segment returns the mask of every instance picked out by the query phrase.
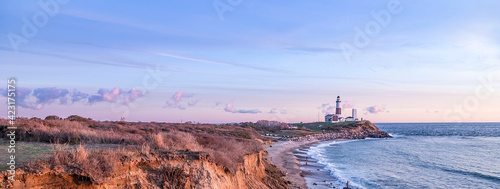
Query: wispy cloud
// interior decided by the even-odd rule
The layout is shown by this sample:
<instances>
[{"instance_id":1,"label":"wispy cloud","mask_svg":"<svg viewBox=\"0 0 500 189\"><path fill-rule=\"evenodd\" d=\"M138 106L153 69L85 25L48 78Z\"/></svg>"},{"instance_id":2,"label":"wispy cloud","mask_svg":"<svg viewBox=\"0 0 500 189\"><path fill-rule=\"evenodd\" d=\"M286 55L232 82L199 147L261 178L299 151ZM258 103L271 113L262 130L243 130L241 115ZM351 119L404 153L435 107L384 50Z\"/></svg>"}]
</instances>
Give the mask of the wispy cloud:
<instances>
[{"instance_id":1,"label":"wispy cloud","mask_svg":"<svg viewBox=\"0 0 500 189\"><path fill-rule=\"evenodd\" d=\"M141 88L140 90L138 89L132 88L131 90L126 93L124 102L127 103L135 101L136 99L141 97L145 95L144 91Z\"/></svg>"},{"instance_id":2,"label":"wispy cloud","mask_svg":"<svg viewBox=\"0 0 500 189\"><path fill-rule=\"evenodd\" d=\"M190 98L194 96L194 94L188 94L183 91L184 90L180 90L174 94L170 97L165 104L164 108L175 108L183 110L187 109L185 108L187 107L180 102L185 98ZM196 105L199 100L199 99L197 100L193 100L187 103L187 106L192 107Z\"/></svg>"},{"instance_id":3,"label":"wispy cloud","mask_svg":"<svg viewBox=\"0 0 500 189\"><path fill-rule=\"evenodd\" d=\"M16 88L16 104L21 107L36 110L40 110L46 105L54 103L58 103L63 105L68 104L68 100L71 95L67 89L61 89L53 87L48 87L44 88L36 88L32 90L28 88ZM7 93L5 89L0 89L1 96L7 97Z\"/></svg>"},{"instance_id":4,"label":"wispy cloud","mask_svg":"<svg viewBox=\"0 0 500 189\"><path fill-rule=\"evenodd\" d=\"M98 90L98 94L97 95L93 95L88 98L89 103L92 104L96 102L104 101L109 102L114 102L116 98L120 93L120 89L119 87L115 87L115 88L111 90L102 88Z\"/></svg>"},{"instance_id":5,"label":"wispy cloud","mask_svg":"<svg viewBox=\"0 0 500 189\"><path fill-rule=\"evenodd\" d=\"M32 97L32 90L27 88L22 88L22 87L16 89L16 94L15 99L16 97L16 105L20 107L32 109L37 110L41 109L43 106L43 104L39 104L35 102L37 101L36 99L33 95ZM0 92L1 96L5 97L9 96L7 94L7 90L5 89L0 89Z\"/></svg>"},{"instance_id":6,"label":"wispy cloud","mask_svg":"<svg viewBox=\"0 0 500 189\"><path fill-rule=\"evenodd\" d=\"M282 114L287 114L287 109L283 109L279 112Z\"/></svg>"},{"instance_id":7,"label":"wispy cloud","mask_svg":"<svg viewBox=\"0 0 500 189\"><path fill-rule=\"evenodd\" d=\"M73 55L67 55L54 53L38 51L23 50L19 52L21 53L45 56L53 57L67 60L71 61L75 61L83 63L93 64L98 65L113 66L122 67L135 68L139 68L143 69L147 66L153 66L150 64L146 63L136 62L128 60L124 61L120 60L121 61L108 61L94 60L86 58L83 58L77 57ZM10 51L12 50L4 47L0 47L0 50L5 51Z\"/></svg>"},{"instance_id":8,"label":"wispy cloud","mask_svg":"<svg viewBox=\"0 0 500 189\"><path fill-rule=\"evenodd\" d=\"M72 103L80 101L88 98L89 96L89 94L85 93L82 92L75 89L74 89L70 96L71 96L71 99Z\"/></svg>"},{"instance_id":9,"label":"wispy cloud","mask_svg":"<svg viewBox=\"0 0 500 189\"><path fill-rule=\"evenodd\" d=\"M173 58L198 62L205 63L220 65L232 66L257 70L270 72L283 73L289 73L288 71L271 68L260 67L247 65L242 64L230 63L225 62L208 60L204 59L194 58L183 56L168 53L156 51L146 51L144 52L149 52L158 55Z\"/></svg>"},{"instance_id":10,"label":"wispy cloud","mask_svg":"<svg viewBox=\"0 0 500 189\"><path fill-rule=\"evenodd\" d=\"M270 114L276 114L280 113L283 114L287 114L287 110L286 109L282 109L280 110L277 108L271 108L271 110L267 113Z\"/></svg>"},{"instance_id":11,"label":"wispy cloud","mask_svg":"<svg viewBox=\"0 0 500 189\"><path fill-rule=\"evenodd\" d=\"M353 108L354 106L354 104L352 100L350 99L346 100L345 100L342 105L342 108Z\"/></svg>"},{"instance_id":12,"label":"wispy cloud","mask_svg":"<svg viewBox=\"0 0 500 189\"><path fill-rule=\"evenodd\" d=\"M332 106L331 107L329 103L325 103L323 104L319 107L317 108L322 111L323 114L333 114L335 110L336 107Z\"/></svg>"},{"instance_id":13,"label":"wispy cloud","mask_svg":"<svg viewBox=\"0 0 500 189\"><path fill-rule=\"evenodd\" d=\"M188 106L192 107L195 106L196 106L196 105L199 101L201 99L196 99L198 100L193 100L188 103Z\"/></svg>"},{"instance_id":14,"label":"wispy cloud","mask_svg":"<svg viewBox=\"0 0 500 189\"><path fill-rule=\"evenodd\" d=\"M53 102L58 100L62 104L67 104L68 97L67 99L66 95L70 92L66 89L60 89L53 87L49 88L38 88L34 90L32 95L37 99L36 103L44 105L45 104L49 104Z\"/></svg>"},{"instance_id":15,"label":"wispy cloud","mask_svg":"<svg viewBox=\"0 0 500 189\"><path fill-rule=\"evenodd\" d=\"M379 113L380 112L384 112L386 111L386 107L381 105L375 105L373 106L367 107L365 110L370 113L375 114Z\"/></svg>"},{"instance_id":16,"label":"wispy cloud","mask_svg":"<svg viewBox=\"0 0 500 189\"><path fill-rule=\"evenodd\" d=\"M177 92L172 96L172 100L174 100L175 102L179 102L183 99L181 98L186 98L186 97L188 98L193 96L193 94L187 94L182 90L181 90Z\"/></svg>"},{"instance_id":17,"label":"wispy cloud","mask_svg":"<svg viewBox=\"0 0 500 189\"><path fill-rule=\"evenodd\" d=\"M267 113L271 114L275 114L279 113L279 112L278 108L273 108Z\"/></svg>"},{"instance_id":18,"label":"wispy cloud","mask_svg":"<svg viewBox=\"0 0 500 189\"><path fill-rule=\"evenodd\" d=\"M112 89L108 89L102 88L98 90L98 94L92 95L88 97L88 101L91 105L98 102L104 102L119 103L126 104L130 103L134 101L138 98L145 96L145 92L143 90L139 90L134 88L128 91L124 91L119 88L121 87L116 87Z\"/></svg>"},{"instance_id":19,"label":"wispy cloud","mask_svg":"<svg viewBox=\"0 0 500 189\"><path fill-rule=\"evenodd\" d=\"M260 110L256 109L237 109L234 107L232 102L228 102L230 103L227 103L224 109L224 111L233 113L250 114L254 114L263 113Z\"/></svg>"},{"instance_id":20,"label":"wispy cloud","mask_svg":"<svg viewBox=\"0 0 500 189\"><path fill-rule=\"evenodd\" d=\"M255 114L262 113L261 111L257 109L253 109L249 110L239 109L241 110L236 110L238 111L232 113L236 113L249 114Z\"/></svg>"},{"instance_id":21,"label":"wispy cloud","mask_svg":"<svg viewBox=\"0 0 500 189\"><path fill-rule=\"evenodd\" d=\"M136 28L159 33L166 34L170 34L185 35L186 31L179 31L175 29L171 28L166 28L162 26L142 24L142 23L135 20L120 18L115 15L113 16L95 13L82 11L78 10L62 10L61 13L62 14L73 17L83 19L100 22L120 25L128 27Z\"/></svg>"},{"instance_id":22,"label":"wispy cloud","mask_svg":"<svg viewBox=\"0 0 500 189\"><path fill-rule=\"evenodd\" d=\"M337 48L329 47L311 47L298 46L294 47L289 47L283 48L286 50L296 52L314 53L326 53L341 52L341 49Z\"/></svg>"}]
</instances>

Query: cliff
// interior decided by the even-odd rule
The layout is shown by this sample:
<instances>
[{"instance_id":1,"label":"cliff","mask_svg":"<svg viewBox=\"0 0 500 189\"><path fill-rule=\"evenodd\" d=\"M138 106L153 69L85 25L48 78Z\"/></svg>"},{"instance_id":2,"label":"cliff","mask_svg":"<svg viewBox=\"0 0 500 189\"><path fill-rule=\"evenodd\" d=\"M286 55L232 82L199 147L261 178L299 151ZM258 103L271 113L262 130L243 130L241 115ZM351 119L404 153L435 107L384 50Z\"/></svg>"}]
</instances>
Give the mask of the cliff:
<instances>
[{"instance_id":1,"label":"cliff","mask_svg":"<svg viewBox=\"0 0 500 189\"><path fill-rule=\"evenodd\" d=\"M8 188L216 188L220 189L249 188L287 188L287 184L283 178L283 173L278 170L275 166L270 164L262 158L262 151L255 154L245 155L243 163L238 166L235 173L230 173L227 169L208 160L206 154L200 153L193 153L186 155L174 157L170 156L146 157L131 157L127 160L123 160L121 164L116 167L112 174L105 179L96 179L84 174L78 174L78 171L58 170L48 170L37 172L18 170L14 182L7 182L7 172L1 173L1 186Z\"/></svg>"}]
</instances>

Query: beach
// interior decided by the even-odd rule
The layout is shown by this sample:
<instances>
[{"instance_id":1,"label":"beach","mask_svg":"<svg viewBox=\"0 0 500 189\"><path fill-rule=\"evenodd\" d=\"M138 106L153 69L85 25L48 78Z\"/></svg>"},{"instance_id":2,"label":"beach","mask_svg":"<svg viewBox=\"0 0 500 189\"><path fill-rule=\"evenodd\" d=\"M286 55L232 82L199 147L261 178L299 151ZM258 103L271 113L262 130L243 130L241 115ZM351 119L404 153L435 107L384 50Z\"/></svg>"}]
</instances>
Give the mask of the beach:
<instances>
[{"instance_id":1,"label":"beach","mask_svg":"<svg viewBox=\"0 0 500 189\"><path fill-rule=\"evenodd\" d=\"M324 165L318 164L317 161L310 157L306 153L308 148L311 146L324 141L314 140L310 141L303 141L299 142L291 141L283 141L275 143L267 147L268 156L267 157L270 161L286 174L285 179L291 182L290 188L341 188L341 183L335 178L331 176L329 170L324 169Z\"/></svg>"}]
</instances>

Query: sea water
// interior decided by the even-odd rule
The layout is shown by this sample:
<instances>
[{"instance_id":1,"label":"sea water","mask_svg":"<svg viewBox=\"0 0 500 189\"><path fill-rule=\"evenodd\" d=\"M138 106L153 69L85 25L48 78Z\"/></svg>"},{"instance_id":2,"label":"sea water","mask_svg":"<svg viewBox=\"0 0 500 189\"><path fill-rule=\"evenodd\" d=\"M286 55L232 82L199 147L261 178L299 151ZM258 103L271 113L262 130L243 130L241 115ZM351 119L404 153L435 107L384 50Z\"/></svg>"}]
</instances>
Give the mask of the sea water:
<instances>
[{"instance_id":1,"label":"sea water","mask_svg":"<svg viewBox=\"0 0 500 189\"><path fill-rule=\"evenodd\" d=\"M500 123L383 123L385 124L374 124L382 130L392 134L394 138L384 139L371 139L330 142L325 142L310 148L308 154L326 166L334 177L344 182L349 181L351 188L496 188L500 188Z\"/></svg>"}]
</instances>

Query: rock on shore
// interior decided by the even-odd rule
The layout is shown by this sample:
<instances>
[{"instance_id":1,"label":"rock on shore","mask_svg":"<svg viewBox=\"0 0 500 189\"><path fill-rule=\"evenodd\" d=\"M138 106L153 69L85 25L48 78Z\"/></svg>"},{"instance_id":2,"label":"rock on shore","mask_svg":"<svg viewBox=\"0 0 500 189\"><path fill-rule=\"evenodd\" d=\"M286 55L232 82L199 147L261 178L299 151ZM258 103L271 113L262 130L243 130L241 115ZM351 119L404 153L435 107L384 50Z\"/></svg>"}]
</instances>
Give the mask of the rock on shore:
<instances>
[{"instance_id":1,"label":"rock on shore","mask_svg":"<svg viewBox=\"0 0 500 189\"><path fill-rule=\"evenodd\" d=\"M295 137L289 138L282 138L279 140L300 141L307 141L318 140L323 141L341 139L354 139L377 138L390 138L391 136L387 133L381 130L369 121L365 120L365 121L354 122L345 124L333 125L327 126L323 128L324 132L319 134L315 134L304 136Z\"/></svg>"}]
</instances>

